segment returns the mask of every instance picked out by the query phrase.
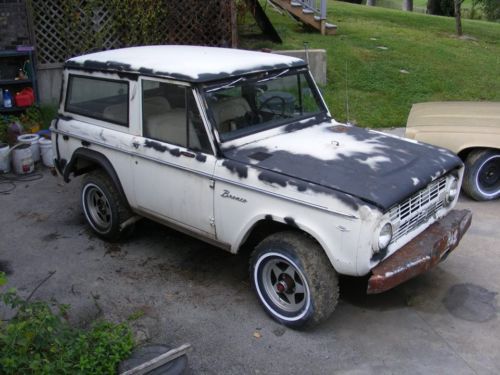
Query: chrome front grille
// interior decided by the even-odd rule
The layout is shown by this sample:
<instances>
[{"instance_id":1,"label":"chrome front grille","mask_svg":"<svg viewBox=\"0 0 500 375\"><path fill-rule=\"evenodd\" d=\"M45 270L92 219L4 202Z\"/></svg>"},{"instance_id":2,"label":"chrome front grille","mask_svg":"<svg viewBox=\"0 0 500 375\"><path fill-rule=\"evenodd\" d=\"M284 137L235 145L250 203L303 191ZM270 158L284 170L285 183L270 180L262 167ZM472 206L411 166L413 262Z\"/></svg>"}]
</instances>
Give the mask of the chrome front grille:
<instances>
[{"instance_id":1,"label":"chrome front grille","mask_svg":"<svg viewBox=\"0 0 500 375\"><path fill-rule=\"evenodd\" d=\"M445 195L447 180L446 175L430 184L402 203L392 208L389 213L391 223L394 229L392 243L414 230L427 221L441 209L444 205Z\"/></svg>"}]
</instances>

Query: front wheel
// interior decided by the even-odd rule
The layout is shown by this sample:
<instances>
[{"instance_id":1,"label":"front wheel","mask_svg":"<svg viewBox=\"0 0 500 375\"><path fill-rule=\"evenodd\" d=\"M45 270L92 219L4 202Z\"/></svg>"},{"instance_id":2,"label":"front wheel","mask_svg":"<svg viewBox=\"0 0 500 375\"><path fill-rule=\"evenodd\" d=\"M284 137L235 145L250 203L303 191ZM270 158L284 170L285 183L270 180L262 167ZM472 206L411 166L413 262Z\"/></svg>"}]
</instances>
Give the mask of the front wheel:
<instances>
[{"instance_id":1,"label":"front wheel","mask_svg":"<svg viewBox=\"0 0 500 375\"><path fill-rule=\"evenodd\" d=\"M95 171L84 176L81 193L81 204L87 222L96 234L102 238L108 240L115 241L120 239L124 233L121 231L120 224L124 222L132 216L132 214L127 204L118 192L115 186L108 176L102 171Z\"/></svg>"},{"instance_id":2,"label":"front wheel","mask_svg":"<svg viewBox=\"0 0 500 375\"><path fill-rule=\"evenodd\" d=\"M486 149L473 151L469 154L465 162L465 169L463 185L464 191L472 198L479 201L492 200L500 197L500 152L496 150L490 150Z\"/></svg>"},{"instance_id":3,"label":"front wheel","mask_svg":"<svg viewBox=\"0 0 500 375\"><path fill-rule=\"evenodd\" d=\"M260 302L270 316L279 322L290 327L313 326L327 319L333 312L338 301L338 282L337 275L325 253L316 241L304 234L291 231L287 231L271 235L259 244L252 255L250 268L252 286L256 291Z\"/></svg>"}]
</instances>

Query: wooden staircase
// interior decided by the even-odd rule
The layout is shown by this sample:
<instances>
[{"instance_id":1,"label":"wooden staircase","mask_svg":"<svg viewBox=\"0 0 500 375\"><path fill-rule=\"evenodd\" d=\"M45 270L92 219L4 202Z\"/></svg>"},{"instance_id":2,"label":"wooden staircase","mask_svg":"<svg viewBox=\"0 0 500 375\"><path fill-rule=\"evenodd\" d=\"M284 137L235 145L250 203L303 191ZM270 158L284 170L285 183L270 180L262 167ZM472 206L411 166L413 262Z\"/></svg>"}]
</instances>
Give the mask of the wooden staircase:
<instances>
[{"instance_id":1,"label":"wooden staircase","mask_svg":"<svg viewBox=\"0 0 500 375\"><path fill-rule=\"evenodd\" d=\"M327 0L268 0L272 3L288 12L300 21L305 24L312 27L321 32L322 35L334 35L336 32L337 26L326 21L326 6Z\"/></svg>"}]
</instances>

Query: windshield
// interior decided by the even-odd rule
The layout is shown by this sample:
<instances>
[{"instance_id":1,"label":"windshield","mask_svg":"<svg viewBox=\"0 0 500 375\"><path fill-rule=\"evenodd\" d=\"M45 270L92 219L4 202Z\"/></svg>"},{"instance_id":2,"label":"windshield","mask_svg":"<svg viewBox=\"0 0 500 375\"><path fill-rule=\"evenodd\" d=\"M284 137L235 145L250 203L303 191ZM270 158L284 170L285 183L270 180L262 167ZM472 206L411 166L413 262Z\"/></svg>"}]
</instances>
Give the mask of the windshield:
<instances>
[{"instance_id":1,"label":"windshield","mask_svg":"<svg viewBox=\"0 0 500 375\"><path fill-rule=\"evenodd\" d=\"M219 133L219 137L222 142L285 124L316 116L320 114L325 115L326 111L314 85L307 72L290 72L288 69L280 72L273 72L253 78L241 77L216 86L204 87L204 94L215 125Z\"/></svg>"}]
</instances>

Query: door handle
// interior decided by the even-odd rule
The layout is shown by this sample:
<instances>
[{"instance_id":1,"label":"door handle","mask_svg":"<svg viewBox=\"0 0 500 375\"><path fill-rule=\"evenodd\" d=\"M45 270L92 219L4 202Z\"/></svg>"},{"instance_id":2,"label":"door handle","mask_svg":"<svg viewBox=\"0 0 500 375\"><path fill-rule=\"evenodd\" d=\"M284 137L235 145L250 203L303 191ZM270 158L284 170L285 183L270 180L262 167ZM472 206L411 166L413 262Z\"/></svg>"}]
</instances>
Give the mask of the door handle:
<instances>
[{"instance_id":1,"label":"door handle","mask_svg":"<svg viewBox=\"0 0 500 375\"><path fill-rule=\"evenodd\" d=\"M195 154L190 152L185 151L181 151L180 154L187 157L191 158L195 158Z\"/></svg>"}]
</instances>

